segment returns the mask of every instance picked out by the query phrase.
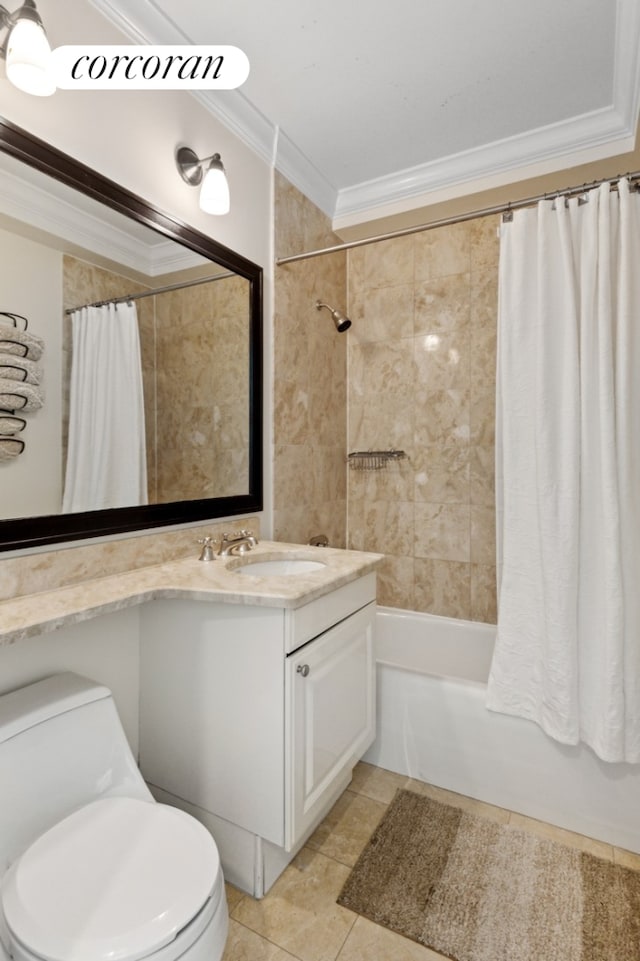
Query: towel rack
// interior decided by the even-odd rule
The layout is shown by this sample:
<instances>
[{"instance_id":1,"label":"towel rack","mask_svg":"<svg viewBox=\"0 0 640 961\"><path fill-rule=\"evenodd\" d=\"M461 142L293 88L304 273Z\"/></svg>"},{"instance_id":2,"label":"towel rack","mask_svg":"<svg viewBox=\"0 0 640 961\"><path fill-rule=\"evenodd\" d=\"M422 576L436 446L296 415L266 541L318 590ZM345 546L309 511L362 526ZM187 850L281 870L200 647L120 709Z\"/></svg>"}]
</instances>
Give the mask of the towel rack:
<instances>
[{"instance_id":1,"label":"towel rack","mask_svg":"<svg viewBox=\"0 0 640 961\"><path fill-rule=\"evenodd\" d=\"M385 469L392 462L397 462L408 457L404 450L397 450L392 448L387 450L378 450L356 451L349 453L347 459L350 469L362 471L371 471Z\"/></svg>"},{"instance_id":2,"label":"towel rack","mask_svg":"<svg viewBox=\"0 0 640 961\"><path fill-rule=\"evenodd\" d=\"M25 331L28 329L28 319L24 316L11 311L0 311L0 317L4 317L9 318L12 322L13 326L18 327L18 320L22 321L23 325L24 325L22 329Z\"/></svg>"},{"instance_id":3,"label":"towel rack","mask_svg":"<svg viewBox=\"0 0 640 961\"><path fill-rule=\"evenodd\" d=\"M0 462L11 461L25 450L25 441L14 435L22 431L27 423L24 418L15 416L16 410L28 412L42 406L42 393L39 385L43 370L31 359L27 359L28 353L38 360L44 347L43 340L27 333L28 318L14 311L0 310L0 355Z\"/></svg>"}]
</instances>

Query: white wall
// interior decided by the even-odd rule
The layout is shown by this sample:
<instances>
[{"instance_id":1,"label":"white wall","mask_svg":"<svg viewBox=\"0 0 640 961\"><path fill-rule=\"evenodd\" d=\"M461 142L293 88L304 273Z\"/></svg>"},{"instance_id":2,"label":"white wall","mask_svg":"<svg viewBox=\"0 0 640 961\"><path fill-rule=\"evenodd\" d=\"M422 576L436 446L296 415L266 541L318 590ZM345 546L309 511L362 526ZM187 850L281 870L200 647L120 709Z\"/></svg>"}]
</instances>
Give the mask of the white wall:
<instances>
[{"instance_id":1,"label":"white wall","mask_svg":"<svg viewBox=\"0 0 640 961\"><path fill-rule=\"evenodd\" d=\"M135 607L63 628L53 633L31 638L0 648L0 694L56 673L70 670L106 685L112 691L126 733L133 751L137 754L138 737L139 637L140 608Z\"/></svg>"},{"instance_id":2,"label":"white wall","mask_svg":"<svg viewBox=\"0 0 640 961\"><path fill-rule=\"evenodd\" d=\"M40 244L4 230L0 230L0 310L14 311L28 318L28 332L44 339L45 349L39 364L43 369L44 406L40 409L23 415L27 425L18 436L26 444L23 451L17 458L0 463L0 518L11 518L59 512L61 504L62 472L62 439L61 435L62 411L61 383L62 329L62 254Z\"/></svg>"}]
</instances>

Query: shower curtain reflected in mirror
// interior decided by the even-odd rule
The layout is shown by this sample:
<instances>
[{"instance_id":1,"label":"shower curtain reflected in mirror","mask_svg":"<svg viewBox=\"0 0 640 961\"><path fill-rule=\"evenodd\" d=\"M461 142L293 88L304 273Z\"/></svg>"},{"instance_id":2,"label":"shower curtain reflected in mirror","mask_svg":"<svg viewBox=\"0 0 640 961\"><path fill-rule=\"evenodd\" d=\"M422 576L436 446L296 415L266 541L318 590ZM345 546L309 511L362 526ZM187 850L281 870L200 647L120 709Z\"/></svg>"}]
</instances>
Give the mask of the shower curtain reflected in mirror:
<instances>
[{"instance_id":1,"label":"shower curtain reflected in mirror","mask_svg":"<svg viewBox=\"0 0 640 961\"><path fill-rule=\"evenodd\" d=\"M640 268L640 196L622 179L616 194L606 183L581 198L545 200L535 208L520 210L502 228L500 256L496 465L499 591L498 629L487 703L492 709L534 720L549 734L565 744L587 743L603 761L640 763Z\"/></svg>"},{"instance_id":2,"label":"shower curtain reflected in mirror","mask_svg":"<svg viewBox=\"0 0 640 961\"><path fill-rule=\"evenodd\" d=\"M62 508L65 513L142 505L148 502L143 387L137 312L134 303L83 307L71 313L72 337L68 447Z\"/></svg>"}]
</instances>

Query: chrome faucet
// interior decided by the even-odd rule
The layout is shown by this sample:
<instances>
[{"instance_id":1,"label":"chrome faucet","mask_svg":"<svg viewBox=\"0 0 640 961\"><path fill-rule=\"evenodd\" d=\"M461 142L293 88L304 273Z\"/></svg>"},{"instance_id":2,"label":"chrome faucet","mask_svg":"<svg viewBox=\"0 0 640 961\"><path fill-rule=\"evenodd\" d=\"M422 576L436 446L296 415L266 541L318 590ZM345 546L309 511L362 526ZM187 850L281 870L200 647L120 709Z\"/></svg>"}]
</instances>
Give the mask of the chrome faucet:
<instances>
[{"instance_id":1,"label":"chrome faucet","mask_svg":"<svg viewBox=\"0 0 640 961\"><path fill-rule=\"evenodd\" d=\"M243 554L257 546L258 540L252 531L243 529L237 532L227 532L222 534L219 550L218 552L219 556L225 556L235 554Z\"/></svg>"}]
</instances>

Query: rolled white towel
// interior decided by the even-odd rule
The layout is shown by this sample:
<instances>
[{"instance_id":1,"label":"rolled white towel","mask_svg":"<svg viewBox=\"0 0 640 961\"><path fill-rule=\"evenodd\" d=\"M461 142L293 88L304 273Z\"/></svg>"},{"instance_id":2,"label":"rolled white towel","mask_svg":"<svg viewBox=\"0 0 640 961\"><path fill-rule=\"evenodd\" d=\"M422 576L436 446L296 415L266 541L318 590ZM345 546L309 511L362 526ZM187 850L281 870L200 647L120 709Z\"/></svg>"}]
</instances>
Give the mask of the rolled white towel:
<instances>
[{"instance_id":1,"label":"rolled white towel","mask_svg":"<svg viewBox=\"0 0 640 961\"><path fill-rule=\"evenodd\" d=\"M0 436L0 461L7 461L12 459L19 455L24 450L25 442L17 438L11 437Z\"/></svg>"},{"instance_id":2,"label":"rolled white towel","mask_svg":"<svg viewBox=\"0 0 640 961\"><path fill-rule=\"evenodd\" d=\"M15 354L19 356L26 357L34 361L39 360L44 350L44 340L23 330L20 330L12 325L0 324L0 350L6 353Z\"/></svg>"},{"instance_id":3,"label":"rolled white towel","mask_svg":"<svg viewBox=\"0 0 640 961\"><path fill-rule=\"evenodd\" d=\"M12 415L0 413L0 435L13 435L18 433L24 429L26 425L26 419Z\"/></svg>"},{"instance_id":4,"label":"rolled white towel","mask_svg":"<svg viewBox=\"0 0 640 961\"><path fill-rule=\"evenodd\" d=\"M39 384L42 378L42 367L26 357L21 357L15 354L7 353L0 351L0 376L11 380L15 380L32 384Z\"/></svg>"},{"instance_id":5,"label":"rolled white towel","mask_svg":"<svg viewBox=\"0 0 640 961\"><path fill-rule=\"evenodd\" d=\"M23 412L36 410L43 406L43 392L39 386L16 381L0 377L0 409L6 411L14 411L18 410Z\"/></svg>"}]
</instances>

